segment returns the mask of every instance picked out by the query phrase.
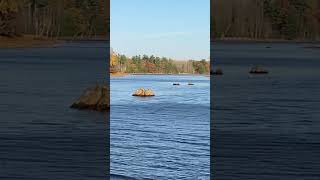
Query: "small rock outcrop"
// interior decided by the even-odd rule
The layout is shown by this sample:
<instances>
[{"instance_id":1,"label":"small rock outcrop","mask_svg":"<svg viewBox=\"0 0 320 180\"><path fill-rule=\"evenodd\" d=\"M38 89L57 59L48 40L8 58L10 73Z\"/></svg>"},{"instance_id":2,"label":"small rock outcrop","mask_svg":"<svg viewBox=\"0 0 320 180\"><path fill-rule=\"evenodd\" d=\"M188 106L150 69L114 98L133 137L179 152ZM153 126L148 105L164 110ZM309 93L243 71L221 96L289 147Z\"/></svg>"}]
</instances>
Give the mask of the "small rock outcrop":
<instances>
[{"instance_id":1,"label":"small rock outcrop","mask_svg":"<svg viewBox=\"0 0 320 180\"><path fill-rule=\"evenodd\" d=\"M104 111L108 111L110 108L110 100L109 87L106 85L97 85L94 87L92 87L85 90L78 100L71 105L71 108L82 109L88 109L95 110L103 112Z\"/></svg>"},{"instance_id":2,"label":"small rock outcrop","mask_svg":"<svg viewBox=\"0 0 320 180\"><path fill-rule=\"evenodd\" d=\"M269 72L265 69L260 66L256 66L252 68L251 69L249 72L251 74L268 74Z\"/></svg>"},{"instance_id":3,"label":"small rock outcrop","mask_svg":"<svg viewBox=\"0 0 320 180\"><path fill-rule=\"evenodd\" d=\"M133 94L133 96L147 97L154 96L155 96L154 92L150 89L149 89L140 88L136 90Z\"/></svg>"}]
</instances>

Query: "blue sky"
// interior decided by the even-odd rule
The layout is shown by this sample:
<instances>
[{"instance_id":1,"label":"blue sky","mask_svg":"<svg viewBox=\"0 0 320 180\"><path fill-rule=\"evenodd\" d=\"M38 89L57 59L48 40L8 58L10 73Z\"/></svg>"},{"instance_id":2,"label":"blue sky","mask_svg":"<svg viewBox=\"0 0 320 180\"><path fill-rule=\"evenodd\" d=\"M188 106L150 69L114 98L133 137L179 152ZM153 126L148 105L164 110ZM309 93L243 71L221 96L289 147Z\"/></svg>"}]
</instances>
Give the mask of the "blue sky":
<instances>
[{"instance_id":1,"label":"blue sky","mask_svg":"<svg viewBox=\"0 0 320 180\"><path fill-rule=\"evenodd\" d=\"M210 0L111 0L111 46L116 52L130 56L141 54L163 56L181 60L193 59L197 60L204 59L209 59L210 51Z\"/></svg>"}]
</instances>

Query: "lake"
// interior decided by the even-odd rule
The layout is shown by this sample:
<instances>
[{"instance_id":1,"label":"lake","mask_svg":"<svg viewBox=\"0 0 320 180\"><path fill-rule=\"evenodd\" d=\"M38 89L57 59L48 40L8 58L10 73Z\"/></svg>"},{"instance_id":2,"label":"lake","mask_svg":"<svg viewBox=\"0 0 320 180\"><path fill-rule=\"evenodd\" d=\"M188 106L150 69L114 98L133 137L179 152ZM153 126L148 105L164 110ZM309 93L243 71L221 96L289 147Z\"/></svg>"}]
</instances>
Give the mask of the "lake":
<instances>
[{"instance_id":1,"label":"lake","mask_svg":"<svg viewBox=\"0 0 320 180\"><path fill-rule=\"evenodd\" d=\"M109 165L108 146L108 120L109 114L91 111L79 111L68 107L80 96L85 89L105 79L107 59L109 53L107 42L83 42L81 43L67 43L58 45L53 48L0 49L0 113L1 117L0 124L0 179L15 179L19 180L26 179L62 179L71 180L88 179L107 179Z\"/></svg>"},{"instance_id":2,"label":"lake","mask_svg":"<svg viewBox=\"0 0 320 180\"><path fill-rule=\"evenodd\" d=\"M212 43L212 56L214 60L214 67L221 67L224 71L224 76L214 76L211 81L212 93L212 143L213 163L212 169L214 179L320 179L320 157L320 120L319 108L320 104L320 70L320 49L304 48L310 44L268 43L220 43ZM248 75L249 69L255 65L261 65L270 71L268 75Z\"/></svg>"},{"instance_id":3,"label":"lake","mask_svg":"<svg viewBox=\"0 0 320 180\"><path fill-rule=\"evenodd\" d=\"M111 77L111 105L110 124L111 152L110 156L111 160L111 173L113 178L128 179L209 179L210 145L209 141L210 137L210 78L203 76L189 76L185 75L181 76L171 75L131 75L123 77ZM155 92L155 97L135 97L131 95L139 87L150 88ZM173 86L173 82L180 83L180 86ZM195 83L189 87L188 82Z\"/></svg>"}]
</instances>

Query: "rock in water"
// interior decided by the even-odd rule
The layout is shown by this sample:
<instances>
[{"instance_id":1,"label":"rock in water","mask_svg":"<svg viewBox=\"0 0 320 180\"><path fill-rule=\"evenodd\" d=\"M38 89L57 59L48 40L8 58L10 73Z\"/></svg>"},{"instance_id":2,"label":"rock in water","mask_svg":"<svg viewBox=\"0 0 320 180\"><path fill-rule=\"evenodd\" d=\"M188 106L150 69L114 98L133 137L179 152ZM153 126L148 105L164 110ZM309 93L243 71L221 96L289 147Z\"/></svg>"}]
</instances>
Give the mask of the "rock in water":
<instances>
[{"instance_id":1,"label":"rock in water","mask_svg":"<svg viewBox=\"0 0 320 180\"><path fill-rule=\"evenodd\" d=\"M144 88L140 88L136 90L133 94L133 96L138 96L143 97L154 96L154 92L150 89L145 90Z\"/></svg>"},{"instance_id":2,"label":"rock in water","mask_svg":"<svg viewBox=\"0 0 320 180\"><path fill-rule=\"evenodd\" d=\"M212 71L212 75L223 75L223 73L222 69L219 68L217 69L213 72Z\"/></svg>"},{"instance_id":3,"label":"rock in water","mask_svg":"<svg viewBox=\"0 0 320 180\"><path fill-rule=\"evenodd\" d=\"M85 90L78 100L71 105L71 108L82 109L90 109L100 111L108 111L110 108L110 102L109 87L106 85L97 85L94 87L92 87Z\"/></svg>"},{"instance_id":4,"label":"rock in water","mask_svg":"<svg viewBox=\"0 0 320 180\"><path fill-rule=\"evenodd\" d=\"M267 70L260 66L256 66L252 68L251 69L249 72L251 74L268 74L269 72Z\"/></svg>"},{"instance_id":5,"label":"rock in water","mask_svg":"<svg viewBox=\"0 0 320 180\"><path fill-rule=\"evenodd\" d=\"M138 89L134 92L133 96L144 96L144 90L145 92L144 88L140 88Z\"/></svg>"},{"instance_id":6,"label":"rock in water","mask_svg":"<svg viewBox=\"0 0 320 180\"><path fill-rule=\"evenodd\" d=\"M145 91L145 96L154 96L154 92L152 90L148 89Z\"/></svg>"}]
</instances>

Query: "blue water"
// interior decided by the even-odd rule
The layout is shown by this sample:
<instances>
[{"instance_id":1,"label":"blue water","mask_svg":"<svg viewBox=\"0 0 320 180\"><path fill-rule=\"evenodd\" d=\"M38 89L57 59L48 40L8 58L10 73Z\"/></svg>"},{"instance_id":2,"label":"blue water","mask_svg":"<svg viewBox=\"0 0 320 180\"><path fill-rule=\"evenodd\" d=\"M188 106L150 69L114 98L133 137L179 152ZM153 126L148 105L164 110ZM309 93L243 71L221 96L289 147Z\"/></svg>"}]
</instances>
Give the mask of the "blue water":
<instances>
[{"instance_id":1,"label":"blue water","mask_svg":"<svg viewBox=\"0 0 320 180\"><path fill-rule=\"evenodd\" d=\"M124 77L117 77L111 78L111 128L110 132L111 144L111 174L118 175L130 179L209 179L210 143L209 145L210 136L210 116L210 78L202 76L183 76L161 75L132 75ZM155 97L136 97L132 96L133 91L141 87L154 89ZM179 82L181 86L173 86L172 82ZM194 83L194 86L187 86L188 82Z\"/></svg>"},{"instance_id":2,"label":"blue water","mask_svg":"<svg viewBox=\"0 0 320 180\"><path fill-rule=\"evenodd\" d=\"M108 157L107 144L109 136L108 131L108 113L102 113L91 111L79 111L68 107L80 96L84 89L102 81L105 77L106 65L108 53L107 43L85 42L83 43L73 43L61 44L53 48L0 49L0 179L21 180L38 180L48 179L73 180L86 179L90 180L99 179L107 179L108 171Z\"/></svg>"},{"instance_id":3,"label":"blue water","mask_svg":"<svg viewBox=\"0 0 320 180\"><path fill-rule=\"evenodd\" d=\"M319 111L320 103L320 58L320 49L303 48L309 44L266 43L213 43L212 48L212 54L214 67L221 67L225 74L221 76L213 76L212 81L212 131L213 175L214 179L320 179L320 130L320 115ZM262 65L271 72L266 75L249 75L248 72L253 65Z\"/></svg>"}]
</instances>

